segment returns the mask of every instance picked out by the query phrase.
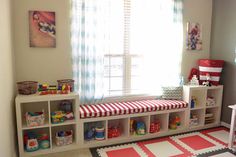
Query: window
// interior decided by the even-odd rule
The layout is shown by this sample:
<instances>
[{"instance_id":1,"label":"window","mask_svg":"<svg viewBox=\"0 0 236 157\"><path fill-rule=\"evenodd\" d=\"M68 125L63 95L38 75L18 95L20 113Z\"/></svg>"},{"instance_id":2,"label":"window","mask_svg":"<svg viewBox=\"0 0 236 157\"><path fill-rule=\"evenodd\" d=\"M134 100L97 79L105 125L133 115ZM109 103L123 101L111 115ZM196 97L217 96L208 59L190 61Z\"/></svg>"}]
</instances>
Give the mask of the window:
<instances>
[{"instance_id":1,"label":"window","mask_svg":"<svg viewBox=\"0 0 236 157\"><path fill-rule=\"evenodd\" d=\"M180 67L182 52L183 41L182 24L182 0L72 0L72 11L71 34L73 73L76 88L79 92L81 101L85 103L98 100L104 97L143 94L160 94L160 88L164 85L175 85L179 83Z\"/></svg>"},{"instance_id":2,"label":"window","mask_svg":"<svg viewBox=\"0 0 236 157\"><path fill-rule=\"evenodd\" d=\"M173 9L173 0L113 0L110 4L111 11L110 16L110 47L108 53L104 55L104 78L105 96L114 96L153 93L160 93L160 89L161 85L175 82L176 83L179 77L180 69L180 65L182 40L182 35L181 28L177 28L173 23L174 16ZM179 46L173 45L173 43L179 44ZM169 72L173 70L173 75ZM166 76L170 78L166 81ZM175 41L177 38L179 41Z\"/></svg>"}]
</instances>

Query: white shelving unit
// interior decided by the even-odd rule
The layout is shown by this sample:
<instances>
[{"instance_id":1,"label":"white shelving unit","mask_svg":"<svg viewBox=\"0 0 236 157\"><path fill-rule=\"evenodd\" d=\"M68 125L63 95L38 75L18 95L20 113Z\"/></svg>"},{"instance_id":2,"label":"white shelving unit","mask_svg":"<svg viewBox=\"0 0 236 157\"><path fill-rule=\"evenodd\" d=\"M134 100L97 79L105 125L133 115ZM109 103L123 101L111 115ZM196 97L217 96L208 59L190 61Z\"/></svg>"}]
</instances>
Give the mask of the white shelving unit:
<instances>
[{"instance_id":1,"label":"white shelving unit","mask_svg":"<svg viewBox=\"0 0 236 157\"><path fill-rule=\"evenodd\" d=\"M220 120L223 86L218 86L207 87L203 86L183 86L183 100L189 103L187 108L174 109L161 111L149 112L132 114L101 117L81 119L79 115L79 97L77 94L59 95L49 95L43 96L35 95L25 96L19 95L16 99L17 125L20 157L33 156L69 150L79 148L87 148L103 146L148 139L191 131L201 129L213 127L220 125ZM23 139L23 133L29 131L33 131L37 132L44 131L49 134L51 148L44 150L40 150L33 152L27 152L24 150ZM64 123L52 124L50 118L50 113L57 110L58 103L62 100L73 100L73 109L75 116L74 120L65 121ZM30 112L42 111L42 108L46 114L46 122L43 126L31 127L27 127L24 116L25 112L32 111ZM72 129L74 133L72 145L63 146L59 147L55 145L55 132L62 130L66 130L68 129ZM101 142L95 139L89 140L85 139L85 131L96 126L100 126L104 127L105 138ZM145 123L145 135L134 135L130 133L130 121L132 120L141 121ZM121 133L120 137L108 138L108 128L113 125L115 126L120 125ZM171 119L177 116L181 119L181 124L175 130L171 130L169 126ZM160 132L150 133L150 124L156 121L160 121ZM197 118L197 123L193 125L190 125L190 115L195 115ZM210 97L215 103L211 106L206 106L207 98ZM191 108L191 103L192 98L196 99L194 107ZM210 115L210 119L206 117Z\"/></svg>"},{"instance_id":2,"label":"white shelving unit","mask_svg":"<svg viewBox=\"0 0 236 157\"><path fill-rule=\"evenodd\" d=\"M189 104L189 109L189 128L198 128L210 126L211 127L216 126L220 124L220 119L222 100L223 88L222 84L218 86L212 86L208 87L204 86L184 86L183 93L184 93L183 97L184 101L188 102ZM190 116L194 114L197 119L198 123L194 125L190 125L191 121ZM207 98L209 98L210 97L213 101L214 102L211 106L207 106ZM193 99L195 99L195 103L193 107L192 103Z\"/></svg>"},{"instance_id":3,"label":"white shelving unit","mask_svg":"<svg viewBox=\"0 0 236 157\"><path fill-rule=\"evenodd\" d=\"M49 95L41 96L36 94L34 95L18 95L16 98L16 107L17 121L18 141L19 149L19 153L21 157L34 156L56 152L69 150L73 149L78 148L78 121L79 117L78 100L78 95L73 93L66 95ZM24 133L28 132L33 132L37 134L45 133L49 136L50 144L50 148L46 149L40 149L33 152L29 152L25 151L23 140ZM75 118L74 120L68 120L62 123L56 124L51 123L50 113L54 111L58 110L59 104L63 100L68 100L72 101L72 105L73 111ZM45 123L41 126L29 127L26 125L25 112L38 112L43 110L45 113ZM55 146L55 135L57 131L63 131L65 130L73 130L73 143L69 145L63 146Z\"/></svg>"}]
</instances>

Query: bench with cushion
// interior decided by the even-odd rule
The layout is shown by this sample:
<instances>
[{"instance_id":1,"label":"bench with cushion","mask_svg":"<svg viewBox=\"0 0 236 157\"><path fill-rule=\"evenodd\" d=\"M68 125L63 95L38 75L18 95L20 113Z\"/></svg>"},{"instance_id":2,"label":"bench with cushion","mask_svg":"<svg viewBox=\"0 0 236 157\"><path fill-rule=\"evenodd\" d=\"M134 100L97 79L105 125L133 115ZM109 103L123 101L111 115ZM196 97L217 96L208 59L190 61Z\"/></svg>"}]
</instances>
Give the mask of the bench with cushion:
<instances>
[{"instance_id":1,"label":"bench with cushion","mask_svg":"<svg viewBox=\"0 0 236 157\"><path fill-rule=\"evenodd\" d=\"M128 114L140 113L147 112L158 111L169 110L174 109L187 108L188 105L187 102L179 100L156 100L152 99L154 100L140 100L136 101L118 102L104 103L100 104L88 105L80 105L79 112L80 110L80 118L84 119L85 118L89 118L102 117L119 115Z\"/></svg>"}]
</instances>

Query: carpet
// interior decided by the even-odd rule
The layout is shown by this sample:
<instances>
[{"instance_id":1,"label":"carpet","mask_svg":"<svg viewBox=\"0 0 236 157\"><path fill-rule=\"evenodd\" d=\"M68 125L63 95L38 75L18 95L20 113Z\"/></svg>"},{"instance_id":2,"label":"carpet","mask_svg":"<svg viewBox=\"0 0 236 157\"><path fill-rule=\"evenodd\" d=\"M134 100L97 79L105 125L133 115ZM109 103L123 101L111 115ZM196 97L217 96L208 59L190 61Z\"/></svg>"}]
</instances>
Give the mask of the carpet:
<instances>
[{"instance_id":1,"label":"carpet","mask_svg":"<svg viewBox=\"0 0 236 157\"><path fill-rule=\"evenodd\" d=\"M236 157L236 153L231 150L227 148L227 146L229 135L229 130L224 127L218 127L214 128L192 132L164 137L142 141L135 142L131 143L123 144L116 145L90 149L93 157Z\"/></svg>"}]
</instances>

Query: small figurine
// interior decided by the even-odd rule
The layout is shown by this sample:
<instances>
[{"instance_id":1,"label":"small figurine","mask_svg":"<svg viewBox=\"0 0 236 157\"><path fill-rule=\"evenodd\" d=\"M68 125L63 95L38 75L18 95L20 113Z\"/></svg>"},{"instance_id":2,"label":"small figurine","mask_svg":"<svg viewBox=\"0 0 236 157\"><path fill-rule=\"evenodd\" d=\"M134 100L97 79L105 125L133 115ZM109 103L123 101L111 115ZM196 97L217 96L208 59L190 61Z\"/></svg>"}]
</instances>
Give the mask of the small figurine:
<instances>
[{"instance_id":1,"label":"small figurine","mask_svg":"<svg viewBox=\"0 0 236 157\"><path fill-rule=\"evenodd\" d=\"M210 81L211 77L209 73L207 73L206 76L206 81L203 82L202 85L207 86L211 86L211 82Z\"/></svg>"},{"instance_id":2,"label":"small figurine","mask_svg":"<svg viewBox=\"0 0 236 157\"><path fill-rule=\"evenodd\" d=\"M192 95L191 104L191 108L192 108L196 107L197 103L197 98L193 96Z\"/></svg>"},{"instance_id":3,"label":"small figurine","mask_svg":"<svg viewBox=\"0 0 236 157\"><path fill-rule=\"evenodd\" d=\"M199 85L199 81L196 75L193 75L192 79L190 81L190 85Z\"/></svg>"}]
</instances>

